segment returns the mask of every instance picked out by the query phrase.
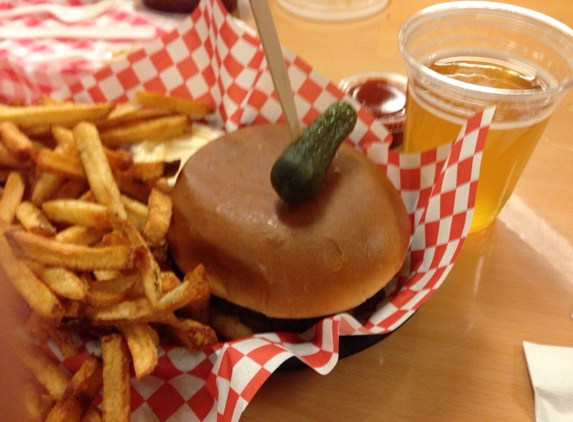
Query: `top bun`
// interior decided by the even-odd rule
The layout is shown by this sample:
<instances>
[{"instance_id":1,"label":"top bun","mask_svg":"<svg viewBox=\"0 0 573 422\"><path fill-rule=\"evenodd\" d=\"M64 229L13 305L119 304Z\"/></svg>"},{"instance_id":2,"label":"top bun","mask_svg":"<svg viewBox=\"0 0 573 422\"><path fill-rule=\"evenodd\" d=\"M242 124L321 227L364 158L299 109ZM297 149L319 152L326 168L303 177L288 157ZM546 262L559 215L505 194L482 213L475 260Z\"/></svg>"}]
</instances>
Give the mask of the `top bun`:
<instances>
[{"instance_id":1,"label":"top bun","mask_svg":"<svg viewBox=\"0 0 573 422\"><path fill-rule=\"evenodd\" d=\"M308 202L292 206L280 199L271 186L270 173L273 164L291 140L288 128L283 125L260 125L245 128L223 136L197 151L184 166L173 189L173 215L169 238L172 255L180 270L189 271L199 264L203 264L210 279L212 294L233 303L275 318L309 318L337 313L358 306L385 286L402 266L409 245L410 231L409 219L402 200L383 172L362 154L343 142L330 167L328 175L319 193Z\"/></svg>"}]
</instances>

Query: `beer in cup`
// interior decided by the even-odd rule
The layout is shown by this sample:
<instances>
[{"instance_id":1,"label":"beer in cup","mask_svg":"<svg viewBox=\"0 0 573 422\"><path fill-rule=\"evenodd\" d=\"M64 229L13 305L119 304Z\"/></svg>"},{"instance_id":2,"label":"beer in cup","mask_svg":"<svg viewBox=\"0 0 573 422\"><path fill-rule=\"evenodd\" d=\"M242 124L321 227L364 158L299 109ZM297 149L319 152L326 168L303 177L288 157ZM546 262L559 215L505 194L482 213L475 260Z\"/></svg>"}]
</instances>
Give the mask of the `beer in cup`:
<instances>
[{"instance_id":1,"label":"beer in cup","mask_svg":"<svg viewBox=\"0 0 573 422\"><path fill-rule=\"evenodd\" d=\"M466 119L487 107L495 106L495 113L485 142L480 171L474 213L469 232L481 230L494 221L513 191L560 98L573 84L573 30L556 20L537 12L515 6L492 2L470 1L459 1L431 6L413 15L402 27L399 33L399 46L407 64L408 83L403 146L403 152L420 152L454 140Z\"/></svg>"}]
</instances>

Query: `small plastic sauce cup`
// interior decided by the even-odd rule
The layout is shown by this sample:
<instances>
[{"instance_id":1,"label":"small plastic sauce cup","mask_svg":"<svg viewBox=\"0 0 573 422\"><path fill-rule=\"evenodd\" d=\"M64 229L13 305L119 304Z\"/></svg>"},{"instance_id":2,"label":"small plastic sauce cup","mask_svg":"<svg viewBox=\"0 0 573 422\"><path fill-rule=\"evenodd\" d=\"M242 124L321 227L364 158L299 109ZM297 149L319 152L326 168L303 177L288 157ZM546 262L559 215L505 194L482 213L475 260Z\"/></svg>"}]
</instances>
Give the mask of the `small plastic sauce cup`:
<instances>
[{"instance_id":1,"label":"small plastic sauce cup","mask_svg":"<svg viewBox=\"0 0 573 422\"><path fill-rule=\"evenodd\" d=\"M357 102L365 109L381 121L393 136L391 148L398 148L402 143L405 114L407 78L400 74L372 71L374 72L366 72L350 76L342 80L339 85L340 89Z\"/></svg>"}]
</instances>

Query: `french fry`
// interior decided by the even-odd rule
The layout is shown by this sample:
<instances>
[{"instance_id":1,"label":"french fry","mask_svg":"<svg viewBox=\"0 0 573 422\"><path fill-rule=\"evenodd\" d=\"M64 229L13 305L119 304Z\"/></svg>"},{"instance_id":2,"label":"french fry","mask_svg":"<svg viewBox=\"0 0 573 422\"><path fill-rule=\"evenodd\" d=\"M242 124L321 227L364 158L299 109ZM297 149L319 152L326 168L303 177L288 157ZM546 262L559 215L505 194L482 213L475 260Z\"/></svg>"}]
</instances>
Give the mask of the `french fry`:
<instances>
[{"instance_id":1,"label":"french fry","mask_svg":"<svg viewBox=\"0 0 573 422\"><path fill-rule=\"evenodd\" d=\"M158 364L157 342L156 344L157 333L147 323L132 323L120 324L119 327L125 338L132 358L136 379L141 380L152 372Z\"/></svg>"},{"instance_id":2,"label":"french fry","mask_svg":"<svg viewBox=\"0 0 573 422\"><path fill-rule=\"evenodd\" d=\"M82 180L70 178L63 183L52 199L74 199L80 197L89 187L86 180Z\"/></svg>"},{"instance_id":3,"label":"french fry","mask_svg":"<svg viewBox=\"0 0 573 422\"><path fill-rule=\"evenodd\" d=\"M109 209L105 205L81 200L67 199L57 199L44 202L42 205L42 209L46 216L52 221L56 223L63 223L71 225L76 225L96 228L101 229L110 228L112 219Z\"/></svg>"},{"instance_id":4,"label":"french fry","mask_svg":"<svg viewBox=\"0 0 573 422\"><path fill-rule=\"evenodd\" d=\"M108 246L125 245L129 244L129 241L123 232L115 230L110 232L105 233L99 245L100 246ZM98 271L94 271L93 274L94 278L99 281L120 278L124 275L121 270L100 270ZM142 253L145 253L144 248L142 248Z\"/></svg>"},{"instance_id":5,"label":"french fry","mask_svg":"<svg viewBox=\"0 0 573 422\"><path fill-rule=\"evenodd\" d=\"M133 156L129 151L121 149L114 149L104 148L104 152L109 163L112 168L120 170L126 170L133 165Z\"/></svg>"},{"instance_id":6,"label":"french fry","mask_svg":"<svg viewBox=\"0 0 573 422\"><path fill-rule=\"evenodd\" d=\"M152 189L150 193L148 204L148 217L142 233L145 240L149 246L154 247L163 245L166 241L166 236L171 222L172 210L172 201L170 196L156 189Z\"/></svg>"},{"instance_id":7,"label":"french fry","mask_svg":"<svg viewBox=\"0 0 573 422\"><path fill-rule=\"evenodd\" d=\"M105 118L113 108L113 105L108 103L101 103L97 104L61 104L45 106L9 107L0 109L0 121L8 121L17 125L21 128L29 128L35 126L48 126L53 125L72 126L82 121L96 121Z\"/></svg>"},{"instance_id":8,"label":"french fry","mask_svg":"<svg viewBox=\"0 0 573 422\"><path fill-rule=\"evenodd\" d=\"M122 117L131 115L139 110L138 105L133 102L126 102L120 103L115 105L114 109L110 112L106 119L108 121L121 118Z\"/></svg>"},{"instance_id":9,"label":"french fry","mask_svg":"<svg viewBox=\"0 0 573 422\"><path fill-rule=\"evenodd\" d=\"M5 144L9 151L15 154L22 159L29 159L34 148L31 140L12 122L6 121L2 121L0 124L0 135L4 144Z\"/></svg>"},{"instance_id":10,"label":"french fry","mask_svg":"<svg viewBox=\"0 0 573 422\"><path fill-rule=\"evenodd\" d=\"M92 273L95 281L105 281L122 278L123 274L123 271L117 270L97 270Z\"/></svg>"},{"instance_id":11,"label":"french fry","mask_svg":"<svg viewBox=\"0 0 573 422\"><path fill-rule=\"evenodd\" d=\"M185 318L194 320L206 325L209 325L211 320L210 303L210 294L204 294L202 295L198 295L195 299L191 301L184 307L179 309L177 313L181 318Z\"/></svg>"},{"instance_id":12,"label":"french fry","mask_svg":"<svg viewBox=\"0 0 573 422\"><path fill-rule=\"evenodd\" d=\"M169 194L171 193L173 189L173 185L171 183L169 178L167 177L163 177L158 179L157 179L153 185L153 187L163 192L164 193Z\"/></svg>"},{"instance_id":13,"label":"french fry","mask_svg":"<svg viewBox=\"0 0 573 422\"><path fill-rule=\"evenodd\" d=\"M160 282L161 286L162 296L182 284L182 282L179 278L173 271L168 270L166 271L162 271L160 275ZM145 292L142 283L136 283L130 293L130 297L135 298L145 296Z\"/></svg>"},{"instance_id":14,"label":"french fry","mask_svg":"<svg viewBox=\"0 0 573 422\"><path fill-rule=\"evenodd\" d=\"M138 298L126 300L115 305L103 307L86 307L83 311L83 316L91 319L94 324L105 325L120 323L127 321L140 322L162 322L167 318L175 311L182 308L203 296L209 294L208 280L203 267L199 265L196 269L186 275L185 279L181 284L165 294L160 298L154 307L147 298Z\"/></svg>"},{"instance_id":15,"label":"french fry","mask_svg":"<svg viewBox=\"0 0 573 422\"><path fill-rule=\"evenodd\" d=\"M200 266L193 271L187 272L184 276L184 281L189 280L196 289L196 293L191 301L184 307L179 309L181 315L188 318L196 320L205 324L210 323L210 298L209 281L202 266Z\"/></svg>"},{"instance_id":16,"label":"french fry","mask_svg":"<svg viewBox=\"0 0 573 422\"><path fill-rule=\"evenodd\" d=\"M80 158L76 155L49 149L47 148L43 148L34 152L33 158L37 169L41 171L45 171L62 175L63 176L78 179L86 179L86 174L81 162Z\"/></svg>"},{"instance_id":17,"label":"french fry","mask_svg":"<svg viewBox=\"0 0 573 422\"><path fill-rule=\"evenodd\" d=\"M209 296L209 282L203 266L199 265L192 271L186 273L182 283L162 296L156 308L156 313L169 313L195 302L206 296Z\"/></svg>"},{"instance_id":18,"label":"french fry","mask_svg":"<svg viewBox=\"0 0 573 422\"><path fill-rule=\"evenodd\" d=\"M98 409L98 408L92 405L91 405L82 417L81 422L102 422L103 418L101 413Z\"/></svg>"},{"instance_id":19,"label":"french fry","mask_svg":"<svg viewBox=\"0 0 573 422\"><path fill-rule=\"evenodd\" d=\"M161 285L161 271L159 265L155 260L152 253L147 247L145 241L135 226L127 220L123 220L114 222L114 227L124 233L129 240L131 244L141 248L145 252L141 254L137 267L141 275L141 280L145 294L151 304L156 305L162 294Z\"/></svg>"},{"instance_id":20,"label":"french fry","mask_svg":"<svg viewBox=\"0 0 573 422\"><path fill-rule=\"evenodd\" d=\"M214 331L202 323L208 319L209 285L202 265L180 279L170 268L166 238L171 218L170 178L179 170L180 161L133 162L132 152L122 147L142 140L163 141L189 132L193 124L190 115L203 116L213 110L200 101L169 97L152 93L139 95L141 101L135 103L78 105L44 96L36 106L0 106L0 274L9 280L32 309L24 329L40 343L48 341L59 349L58 357L76 357L81 342L76 333L101 337L103 362L91 355L73 376L41 350L29 348L21 357L45 392L30 387L26 400L29 416L49 421L120 421L130 419L130 364L134 367L136 377L139 381L152 372L158 363L159 332L164 333L193 350L217 342ZM103 413L91 401L103 385Z\"/></svg>"},{"instance_id":21,"label":"french fry","mask_svg":"<svg viewBox=\"0 0 573 422\"><path fill-rule=\"evenodd\" d=\"M31 196L31 202L36 205L41 205L45 201L53 197L56 192L58 191L65 181L65 176L55 173L45 171L40 173L35 183L34 184Z\"/></svg>"},{"instance_id":22,"label":"french fry","mask_svg":"<svg viewBox=\"0 0 573 422\"><path fill-rule=\"evenodd\" d=\"M21 173L14 171L9 174L8 179L5 185L4 190L0 199L0 219L9 224L13 221L18 207L22 200L26 185L25 178Z\"/></svg>"},{"instance_id":23,"label":"french fry","mask_svg":"<svg viewBox=\"0 0 573 422\"><path fill-rule=\"evenodd\" d=\"M55 148L59 148L65 150L75 149L75 143L72 130L66 127L55 125L54 124L51 128L52 135L56 141L58 146Z\"/></svg>"},{"instance_id":24,"label":"french fry","mask_svg":"<svg viewBox=\"0 0 573 422\"><path fill-rule=\"evenodd\" d=\"M145 253L141 254L141 257L137 266L141 276L141 282L144 288L145 294L152 305L156 305L162 294L161 287L161 270L152 253L148 248L145 248Z\"/></svg>"},{"instance_id":25,"label":"french fry","mask_svg":"<svg viewBox=\"0 0 573 422\"><path fill-rule=\"evenodd\" d=\"M93 124L83 122L76 125L73 131L76 143L87 177L90 187L98 202L108 207L113 218L127 219L127 215L121 199L119 190L104 152L97 129Z\"/></svg>"},{"instance_id":26,"label":"french fry","mask_svg":"<svg viewBox=\"0 0 573 422\"><path fill-rule=\"evenodd\" d=\"M170 177L175 175L180 166L180 160L168 161L170 162L162 161L157 161L135 162L124 171L124 175L135 180L150 181L155 181L163 177Z\"/></svg>"},{"instance_id":27,"label":"french fry","mask_svg":"<svg viewBox=\"0 0 573 422\"><path fill-rule=\"evenodd\" d=\"M136 284L139 280L139 275L128 275L115 278L91 282L90 282L86 297L86 303L94 307L104 307L118 304L127 299Z\"/></svg>"},{"instance_id":28,"label":"french fry","mask_svg":"<svg viewBox=\"0 0 573 422\"><path fill-rule=\"evenodd\" d=\"M103 365L103 392L102 399L103 421L108 422L129 422L131 413L130 406L130 361L128 349L126 342L122 335L118 333L102 336L101 341Z\"/></svg>"},{"instance_id":29,"label":"french fry","mask_svg":"<svg viewBox=\"0 0 573 422\"><path fill-rule=\"evenodd\" d=\"M104 234L104 231L100 229L96 229L92 227L78 226L70 226L70 227L63 229L54 236L54 240L65 243L90 246L100 242Z\"/></svg>"},{"instance_id":30,"label":"french fry","mask_svg":"<svg viewBox=\"0 0 573 422\"><path fill-rule=\"evenodd\" d=\"M89 247L82 245L69 244L46 238L29 233L21 229L6 229L5 235L17 256L39 262L47 266L59 266L74 270L83 271L129 269L133 268L138 257L143 254L140 248L128 246Z\"/></svg>"},{"instance_id":31,"label":"french fry","mask_svg":"<svg viewBox=\"0 0 573 422\"><path fill-rule=\"evenodd\" d=\"M83 304L77 301L69 300L64 300L63 299L62 304L64 307L64 317L67 318L71 318L75 319L79 318L81 313Z\"/></svg>"},{"instance_id":32,"label":"french fry","mask_svg":"<svg viewBox=\"0 0 573 422\"><path fill-rule=\"evenodd\" d=\"M132 222L138 231L142 232L146 223L148 216L148 206L144 203L130 197L126 195L121 195L121 199L125 207L128 218L128 220Z\"/></svg>"},{"instance_id":33,"label":"french fry","mask_svg":"<svg viewBox=\"0 0 573 422\"><path fill-rule=\"evenodd\" d=\"M25 127L19 126L23 133L32 139L41 139L44 141L48 141L52 140L51 137L51 126L47 124L42 124L44 125L40 125Z\"/></svg>"},{"instance_id":34,"label":"french fry","mask_svg":"<svg viewBox=\"0 0 573 422\"><path fill-rule=\"evenodd\" d=\"M26 259L22 259L22 261L27 267L31 269L33 273L39 277L41 273L45 267L43 264L38 262Z\"/></svg>"},{"instance_id":35,"label":"french fry","mask_svg":"<svg viewBox=\"0 0 573 422\"><path fill-rule=\"evenodd\" d=\"M142 108L138 105L134 103L124 103L116 106L113 112L112 111L105 120L95 122L99 130L104 131L144 121L155 118L164 117L175 114L173 112L152 107Z\"/></svg>"},{"instance_id":36,"label":"french fry","mask_svg":"<svg viewBox=\"0 0 573 422\"><path fill-rule=\"evenodd\" d=\"M137 91L135 97L136 102L142 105L190 115L197 117L203 117L214 112L214 108L205 102L203 101L164 95L160 93L148 91Z\"/></svg>"},{"instance_id":37,"label":"french fry","mask_svg":"<svg viewBox=\"0 0 573 422\"><path fill-rule=\"evenodd\" d=\"M79 276L74 272L62 267L49 267L43 269L41 272L40 277L52 291L65 298L82 301L86 296L86 286Z\"/></svg>"},{"instance_id":38,"label":"french fry","mask_svg":"<svg viewBox=\"0 0 573 422\"><path fill-rule=\"evenodd\" d=\"M191 350L199 350L207 346L215 344L217 341L217 336L214 330L210 327L192 319L175 319L176 323L171 323L170 330L173 335L187 348Z\"/></svg>"},{"instance_id":39,"label":"french fry","mask_svg":"<svg viewBox=\"0 0 573 422\"><path fill-rule=\"evenodd\" d=\"M95 356L89 355L80 368L72 377L61 399L57 401L46 419L46 422L61 422L80 421L84 413L86 412L95 396L100 390L103 384L102 364Z\"/></svg>"},{"instance_id":40,"label":"french fry","mask_svg":"<svg viewBox=\"0 0 573 422\"><path fill-rule=\"evenodd\" d=\"M192 122L187 116L181 115L160 117L139 122L124 126L102 131L100 135L103 144L109 147L118 147L122 145L137 143L147 140L154 141L162 141L174 138L190 132L192 127Z\"/></svg>"},{"instance_id":41,"label":"french fry","mask_svg":"<svg viewBox=\"0 0 573 422\"><path fill-rule=\"evenodd\" d=\"M51 236L56 233L56 229L50 220L44 215L42 211L31 202L27 201L22 201L16 209L16 217L22 226L27 230L34 233L45 236Z\"/></svg>"},{"instance_id":42,"label":"french fry","mask_svg":"<svg viewBox=\"0 0 573 422\"><path fill-rule=\"evenodd\" d=\"M22 342L18 355L23 364L29 369L37 380L51 396L58 400L62 398L69 383L72 378L68 371L59 364L49 357L38 348Z\"/></svg>"},{"instance_id":43,"label":"french fry","mask_svg":"<svg viewBox=\"0 0 573 422\"><path fill-rule=\"evenodd\" d=\"M66 103L70 104L72 103L59 99L58 99L46 94L41 94L37 101L36 100L36 105L41 105L45 106L56 105L66 104Z\"/></svg>"},{"instance_id":44,"label":"french fry","mask_svg":"<svg viewBox=\"0 0 573 422\"><path fill-rule=\"evenodd\" d=\"M39 205L43 202L54 197L57 192L61 192L67 177L70 175L77 181L85 179L85 173L80 167L81 162L76 148L71 129L66 128L59 126L53 126L52 133L57 142L53 152L59 154L64 154L69 158L62 162L57 161L58 156L45 151L34 155L45 171L38 169L40 174L34 185L31 199L34 204ZM68 166L63 168L61 166Z\"/></svg>"},{"instance_id":45,"label":"french fry","mask_svg":"<svg viewBox=\"0 0 573 422\"><path fill-rule=\"evenodd\" d=\"M164 271L161 275L161 280L162 294L165 294L179 286L183 282L179 278L174 272L170 271Z\"/></svg>"},{"instance_id":46,"label":"french fry","mask_svg":"<svg viewBox=\"0 0 573 422\"><path fill-rule=\"evenodd\" d=\"M128 321L152 321L154 316L154 308L146 297L140 297L138 298L131 298L110 306L100 306L96 307L90 306L86 306L80 310L81 317L91 320L94 325L112 325Z\"/></svg>"},{"instance_id":47,"label":"french fry","mask_svg":"<svg viewBox=\"0 0 573 422\"><path fill-rule=\"evenodd\" d=\"M130 241L125 232L124 231L115 229L115 230L105 233L100 243L100 247L101 246L127 245ZM115 227L118 225L114 223Z\"/></svg>"},{"instance_id":48,"label":"french fry","mask_svg":"<svg viewBox=\"0 0 573 422\"><path fill-rule=\"evenodd\" d=\"M88 202L92 203L96 203L97 202L95 196L91 190L86 190L84 193L79 196L78 197L77 199Z\"/></svg>"},{"instance_id":49,"label":"french fry","mask_svg":"<svg viewBox=\"0 0 573 422\"><path fill-rule=\"evenodd\" d=\"M4 168L8 168L12 169L23 170L30 169L32 165L31 160L26 159L22 159L17 155L8 150L8 148L2 143L0 143L0 166Z\"/></svg>"},{"instance_id":50,"label":"french fry","mask_svg":"<svg viewBox=\"0 0 573 422\"><path fill-rule=\"evenodd\" d=\"M23 261L19 260L7 241L4 234L7 229L7 225L0 220L0 255L2 258L0 261L0 269L3 270L5 275L8 280L16 289L32 309L45 318L56 324L60 322L64 314L64 309L58 298L33 272Z\"/></svg>"},{"instance_id":51,"label":"french fry","mask_svg":"<svg viewBox=\"0 0 573 422\"><path fill-rule=\"evenodd\" d=\"M84 192L88 188L85 172L82 165L80 157L74 144L58 144L54 150L44 148L36 152L34 155L36 166L39 176L34 185L32 195L32 202L38 205L51 199L75 198ZM72 133L67 128L66 133Z\"/></svg>"},{"instance_id":52,"label":"french fry","mask_svg":"<svg viewBox=\"0 0 573 422\"><path fill-rule=\"evenodd\" d=\"M147 203L148 197L150 193L151 188L147 182L141 180L137 180L125 175L125 172L118 171L114 171L114 177L117 184L121 192L141 202Z\"/></svg>"}]
</instances>

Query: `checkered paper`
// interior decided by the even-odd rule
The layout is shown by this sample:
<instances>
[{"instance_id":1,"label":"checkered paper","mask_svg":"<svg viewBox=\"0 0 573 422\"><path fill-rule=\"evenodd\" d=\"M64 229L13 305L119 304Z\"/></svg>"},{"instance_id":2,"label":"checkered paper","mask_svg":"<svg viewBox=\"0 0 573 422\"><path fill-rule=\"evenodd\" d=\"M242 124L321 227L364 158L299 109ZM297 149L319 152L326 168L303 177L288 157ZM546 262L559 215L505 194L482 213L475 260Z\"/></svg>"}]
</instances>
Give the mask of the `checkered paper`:
<instances>
[{"instance_id":1,"label":"checkered paper","mask_svg":"<svg viewBox=\"0 0 573 422\"><path fill-rule=\"evenodd\" d=\"M4 100L21 100L28 103L45 94L74 83L97 70L114 58L139 48L148 42L147 40L130 41L126 40L89 40L59 38L55 39L0 39L0 97ZM0 19L0 26L4 29L27 29L83 27L94 27L103 32L110 28L127 28L149 26L153 27L157 38L166 34L165 25L159 25L134 10L133 5L127 4L132 0L117 0L114 9L107 11L95 18L73 24L63 23L47 14L42 14ZM74 6L93 3L93 0L0 0L0 10L9 10L22 6L47 3Z\"/></svg>"},{"instance_id":2,"label":"checkered paper","mask_svg":"<svg viewBox=\"0 0 573 422\"><path fill-rule=\"evenodd\" d=\"M388 149L391 139L385 128L363 109L359 109L359 121L349 141L384 170L400 193L408 209L412 226L411 246L403 269L386 288L386 298L378 305L378 309L363 325L346 313L324 319L305 335L278 333L259 334L248 338L218 344L201 352L192 352L180 347L162 346L158 368L142 382L132 384L132 421L236 421L265 380L289 358L295 357L322 375L329 373L337 363L340 336L389 333L404 323L442 283L451 269L467 235L472 215L483 144L493 112L490 108L469 119L455 142L421 154L400 154ZM203 0L194 13L171 33L145 47L79 81L69 84L53 95L81 102L116 101L132 98L137 89L146 89L203 99L215 105L217 112L213 123L228 131L253 123L282 122L283 118L259 41L250 30L229 16L218 0ZM308 124L333 101L344 98L344 94L297 55L285 49L284 53L296 98L296 105L304 124ZM84 353L99 353L96 342L86 342ZM63 363L73 371L81 357Z\"/></svg>"}]
</instances>

